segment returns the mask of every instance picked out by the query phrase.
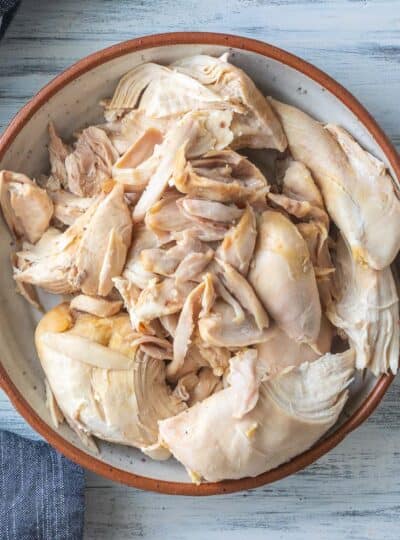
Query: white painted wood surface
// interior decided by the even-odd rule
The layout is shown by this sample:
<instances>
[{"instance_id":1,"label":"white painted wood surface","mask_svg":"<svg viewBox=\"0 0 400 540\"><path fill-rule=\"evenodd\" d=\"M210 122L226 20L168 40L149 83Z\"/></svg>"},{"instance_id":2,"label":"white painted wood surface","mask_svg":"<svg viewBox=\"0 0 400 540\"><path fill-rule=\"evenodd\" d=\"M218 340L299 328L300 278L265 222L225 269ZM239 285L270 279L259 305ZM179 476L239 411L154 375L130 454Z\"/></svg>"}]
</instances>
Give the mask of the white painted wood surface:
<instances>
[{"instance_id":1,"label":"white painted wood surface","mask_svg":"<svg viewBox=\"0 0 400 540\"><path fill-rule=\"evenodd\" d=\"M73 62L89 53L122 40L150 33L179 30L202 30L235 33L268 41L302 56L338 79L364 103L400 148L400 2L394 0L201 0L22 0L22 5L0 45L0 131L4 128L16 111L51 78ZM306 470L279 483L249 492L205 499L183 498L146 493L115 484L88 472L86 495L87 505L85 538L89 540L144 538L154 540L250 539L287 540L397 540L400 536L398 524L400 509L400 383L397 379L373 417L328 455ZM0 429L8 429L27 436L35 436L4 395L0 394Z\"/></svg>"}]
</instances>

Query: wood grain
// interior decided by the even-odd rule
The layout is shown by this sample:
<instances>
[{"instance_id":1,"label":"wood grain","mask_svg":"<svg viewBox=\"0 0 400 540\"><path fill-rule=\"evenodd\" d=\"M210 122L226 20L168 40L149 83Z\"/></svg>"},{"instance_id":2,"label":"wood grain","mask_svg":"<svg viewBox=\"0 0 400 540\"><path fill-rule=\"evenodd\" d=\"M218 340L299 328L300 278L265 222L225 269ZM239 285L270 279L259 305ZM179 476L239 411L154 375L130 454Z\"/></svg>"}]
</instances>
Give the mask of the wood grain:
<instances>
[{"instance_id":1,"label":"wood grain","mask_svg":"<svg viewBox=\"0 0 400 540\"><path fill-rule=\"evenodd\" d=\"M78 59L94 51L119 41L150 33L179 30L203 30L235 33L271 42L305 58L329 73L356 95L400 148L400 114L398 109L400 92L400 11L398 0L219 0L143 0L139 1L117 0L24 0L0 45L0 131L26 101L55 75ZM183 540L250 539L373 540L397 540L399 536L397 524L400 507L400 414L399 410L400 384L398 379L392 386L382 404L368 422L344 441L340 446L306 470L277 484L245 493L205 499L181 498L142 492L117 485L88 473L86 493L87 506L85 538L123 540L134 538ZM5 396L0 393L0 428L35 437L30 427L14 411Z\"/></svg>"}]
</instances>

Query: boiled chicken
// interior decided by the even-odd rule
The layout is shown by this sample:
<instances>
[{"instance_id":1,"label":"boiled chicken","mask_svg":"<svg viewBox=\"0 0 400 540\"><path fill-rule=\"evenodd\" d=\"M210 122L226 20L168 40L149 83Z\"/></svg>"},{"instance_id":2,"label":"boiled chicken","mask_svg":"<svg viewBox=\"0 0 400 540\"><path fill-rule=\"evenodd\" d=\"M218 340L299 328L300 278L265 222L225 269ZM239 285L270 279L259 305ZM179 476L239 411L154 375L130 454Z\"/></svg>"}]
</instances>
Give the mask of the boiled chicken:
<instances>
[{"instance_id":1,"label":"boiled chicken","mask_svg":"<svg viewBox=\"0 0 400 540\"><path fill-rule=\"evenodd\" d=\"M224 102L232 105L235 111L231 128L234 135L233 145L237 147L268 148L275 148L280 151L286 150L286 139L281 126L278 120L267 101L247 74L237 67L229 63L225 55L219 58L203 55L196 55L191 57L187 57L174 63L172 67L200 82L203 86L219 96Z\"/></svg>"},{"instance_id":2,"label":"boiled chicken","mask_svg":"<svg viewBox=\"0 0 400 540\"><path fill-rule=\"evenodd\" d=\"M267 181L259 169L244 157L230 149L219 152L212 151L205 154L201 158L187 161L182 151L176 158L173 175L174 183L179 191L193 197L208 199L225 203L247 203L262 206L265 202L265 196L269 189Z\"/></svg>"},{"instance_id":3,"label":"boiled chicken","mask_svg":"<svg viewBox=\"0 0 400 540\"><path fill-rule=\"evenodd\" d=\"M68 181L68 189L73 193L80 196L87 196L91 197L100 193L102 188L102 183L111 177L112 166L118 159L118 153L111 143L104 130L92 126L83 130L76 143L74 151L67 156L65 160L65 165Z\"/></svg>"},{"instance_id":4,"label":"boiled chicken","mask_svg":"<svg viewBox=\"0 0 400 540\"><path fill-rule=\"evenodd\" d=\"M0 203L4 218L11 232L18 238L23 238L32 243L37 242L49 226L50 221L53 215L53 204L46 191L40 188L29 178L23 174L4 170L0 172Z\"/></svg>"},{"instance_id":5,"label":"boiled chicken","mask_svg":"<svg viewBox=\"0 0 400 540\"><path fill-rule=\"evenodd\" d=\"M250 375L245 379L241 377L231 377L231 385L192 407L183 413L159 422L160 435L163 442L177 459L184 465L193 479L198 482L202 479L212 482L257 475L274 468L311 447L336 421L348 397L347 388L351 381L354 364L354 352L350 350L344 353L333 355L329 353L312 363L305 363L289 372L262 383L257 382L253 356L250 352L243 354L237 362L251 364L246 368ZM238 410L245 414L237 414Z\"/></svg>"},{"instance_id":6,"label":"boiled chicken","mask_svg":"<svg viewBox=\"0 0 400 540\"><path fill-rule=\"evenodd\" d=\"M306 243L295 226L290 220L280 213L268 210L262 214L260 221L256 247L248 277L254 289L267 311L281 328L294 340L314 344L318 337L320 331L321 317L321 308L315 275Z\"/></svg>"},{"instance_id":7,"label":"boiled chicken","mask_svg":"<svg viewBox=\"0 0 400 540\"><path fill-rule=\"evenodd\" d=\"M51 170L51 175L59 189L61 187L66 188L68 184L68 180L65 162L66 159L71 150L64 143L58 135L52 122L50 122L48 127L49 135L49 144L48 148L49 152L49 158Z\"/></svg>"},{"instance_id":8,"label":"boiled chicken","mask_svg":"<svg viewBox=\"0 0 400 540\"><path fill-rule=\"evenodd\" d=\"M141 350L141 345L134 342L135 335L125 314L110 318L98 318L88 315L74 315L65 303L48 312L38 325L35 336L37 351L51 391L60 410L71 427L85 439L92 436L118 443L145 449L158 442L158 420L176 415L186 406L174 396L165 383L165 367L161 360L152 358Z\"/></svg>"},{"instance_id":9,"label":"boiled chicken","mask_svg":"<svg viewBox=\"0 0 400 540\"><path fill-rule=\"evenodd\" d=\"M383 269L392 262L400 247L400 202L395 192L392 180L383 163L362 149L346 131L336 126L329 126L325 128L315 120L295 107L271 100L271 104L279 116L288 139L290 151L295 159L304 163L311 171L322 192L328 212L348 242L356 259L376 269ZM389 229L391 234L386 234Z\"/></svg>"},{"instance_id":10,"label":"boiled chicken","mask_svg":"<svg viewBox=\"0 0 400 540\"><path fill-rule=\"evenodd\" d=\"M26 244L18 255L15 277L17 281L34 284L56 294L66 294L81 291L85 294L107 296L112 288L112 278L122 273L131 236L132 224L130 214L123 197L122 186L115 186L109 194L101 196L94 200L86 212L80 217L63 233L53 228L48 229L36 245Z\"/></svg>"},{"instance_id":11,"label":"boiled chicken","mask_svg":"<svg viewBox=\"0 0 400 540\"><path fill-rule=\"evenodd\" d=\"M341 238L337 245L335 260L336 271L334 277L334 299L327 311L327 315L333 324L344 331L356 353L356 368L361 369L368 367L375 375L389 372L396 373L398 368L399 354L399 302L396 287L390 267L380 270L375 270L358 262L353 258L352 253L345 241Z\"/></svg>"}]
</instances>

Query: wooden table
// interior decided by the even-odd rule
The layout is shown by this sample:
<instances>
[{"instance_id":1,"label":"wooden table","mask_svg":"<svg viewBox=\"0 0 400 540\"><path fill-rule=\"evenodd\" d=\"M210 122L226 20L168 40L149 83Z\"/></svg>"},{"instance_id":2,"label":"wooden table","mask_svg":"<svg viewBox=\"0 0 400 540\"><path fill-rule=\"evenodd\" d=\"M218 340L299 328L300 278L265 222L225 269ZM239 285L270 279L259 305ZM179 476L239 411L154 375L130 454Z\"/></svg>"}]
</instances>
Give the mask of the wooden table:
<instances>
[{"instance_id":1,"label":"wooden table","mask_svg":"<svg viewBox=\"0 0 400 540\"><path fill-rule=\"evenodd\" d=\"M373 114L395 143L400 147L400 4L398 0L200 0L24 0L0 45L0 131L4 128L16 111L40 88L63 69L81 57L111 44L143 34L188 29L227 32L253 37L273 43L305 58L335 77L359 98ZM279 539L336 540L398 540L400 534L398 524L400 509L400 384L397 380L372 418L333 451L303 472L276 484L245 493L200 499L166 496L129 489L88 473L86 493L87 506L85 538L94 540L143 538L151 540ZM0 427L29 436L33 432L14 410L4 395L0 395Z\"/></svg>"}]
</instances>

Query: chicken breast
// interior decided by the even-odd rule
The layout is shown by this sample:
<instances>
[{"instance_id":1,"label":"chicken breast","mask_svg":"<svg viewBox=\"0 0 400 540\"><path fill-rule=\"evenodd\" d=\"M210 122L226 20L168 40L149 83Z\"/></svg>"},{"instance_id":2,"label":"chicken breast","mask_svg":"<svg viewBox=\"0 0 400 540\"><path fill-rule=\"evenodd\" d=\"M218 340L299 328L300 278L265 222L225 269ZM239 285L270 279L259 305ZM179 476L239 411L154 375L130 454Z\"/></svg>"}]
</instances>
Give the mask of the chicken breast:
<instances>
[{"instance_id":1,"label":"chicken breast","mask_svg":"<svg viewBox=\"0 0 400 540\"><path fill-rule=\"evenodd\" d=\"M335 260L336 271L334 277L333 301L328 308L327 315L333 324L344 331L356 353L356 368L361 369L368 368L377 376L390 370L393 374L398 371L399 351L399 303L396 287L390 267L378 271L361 264L354 259L346 242L341 238L338 242L336 251Z\"/></svg>"},{"instance_id":2,"label":"chicken breast","mask_svg":"<svg viewBox=\"0 0 400 540\"><path fill-rule=\"evenodd\" d=\"M256 248L248 276L249 281L269 314L284 331L293 339L300 342L315 343L320 332L321 316L321 308L316 280L306 243L293 223L281 213L268 210L261 215L259 226Z\"/></svg>"},{"instance_id":3,"label":"chicken breast","mask_svg":"<svg viewBox=\"0 0 400 540\"><path fill-rule=\"evenodd\" d=\"M336 126L329 126L325 128L315 120L295 107L271 100L271 104L281 120L293 157L302 162L309 168L320 188L330 216L342 232L356 259L376 269L383 269L392 262L400 247L400 203L393 186L393 181L387 172L384 164L363 150L345 130ZM387 237L386 241L382 242L383 237ZM392 231L389 236L386 231Z\"/></svg>"},{"instance_id":4,"label":"chicken breast","mask_svg":"<svg viewBox=\"0 0 400 540\"><path fill-rule=\"evenodd\" d=\"M68 189L73 193L79 196L87 196L91 197L100 193L103 182L111 177L112 166L117 160L119 156L117 151L113 146L103 129L92 126L83 130L76 143L74 151L67 156L65 160L65 165L68 181Z\"/></svg>"},{"instance_id":5,"label":"chicken breast","mask_svg":"<svg viewBox=\"0 0 400 540\"><path fill-rule=\"evenodd\" d=\"M130 214L123 197L123 187L115 186L110 193L96 198L86 212L80 217L63 233L53 228L48 229L35 246L25 244L23 250L17 254L17 266L14 276L17 281L36 285L56 294L67 294L81 291L85 294L107 296L112 288L112 278L120 275L123 269L131 237L132 223Z\"/></svg>"},{"instance_id":6,"label":"chicken breast","mask_svg":"<svg viewBox=\"0 0 400 540\"><path fill-rule=\"evenodd\" d=\"M162 361L152 358L141 351L141 345L133 342L134 336L126 314L110 318L99 318L88 315L78 315L75 319L65 303L51 310L40 322L35 333L35 342L40 360L56 402L70 426L85 439L90 436L144 449L158 442L158 420L176 414L184 409L185 405L174 396L165 383L165 367Z\"/></svg>"},{"instance_id":7,"label":"chicken breast","mask_svg":"<svg viewBox=\"0 0 400 540\"><path fill-rule=\"evenodd\" d=\"M4 218L11 232L18 238L23 238L32 243L37 242L49 226L50 221L53 215L53 204L46 191L40 188L29 178L22 174L4 170L0 172L0 203Z\"/></svg>"},{"instance_id":8,"label":"chicken breast","mask_svg":"<svg viewBox=\"0 0 400 540\"><path fill-rule=\"evenodd\" d=\"M282 152L286 147L286 139L279 121L267 101L247 74L237 67L229 63L225 54L219 58L204 55L196 55L179 60L172 65L173 68L199 81L202 85L216 94L225 102L235 107L235 111L231 128L234 135L233 145L237 148L243 147L260 148L275 148Z\"/></svg>"},{"instance_id":9,"label":"chicken breast","mask_svg":"<svg viewBox=\"0 0 400 540\"><path fill-rule=\"evenodd\" d=\"M328 353L313 363L305 363L289 372L259 384L258 391L253 390L257 385L256 375L251 367L253 360L252 355L242 356L241 361L250 364L248 368L253 377L231 377L231 385L190 408L186 412L159 422L160 434L162 440L176 458L185 466L193 480L198 482L202 479L212 482L257 475L274 468L311 447L336 421L348 397L347 388L351 381L354 365L354 352L350 350L344 353L333 355ZM242 417L237 416L238 405L248 402ZM254 396L249 404L249 395Z\"/></svg>"}]
</instances>

